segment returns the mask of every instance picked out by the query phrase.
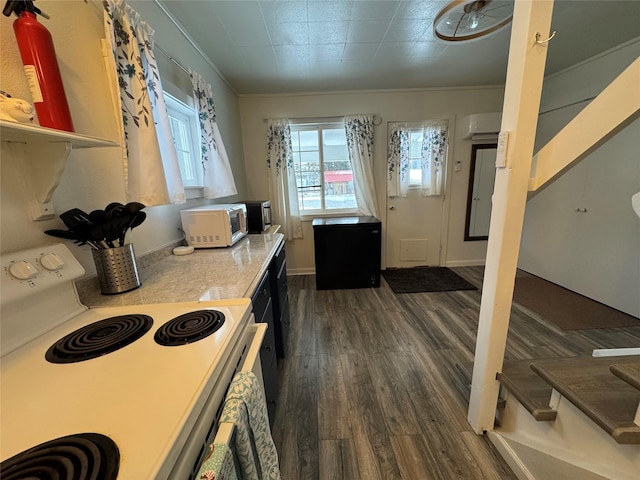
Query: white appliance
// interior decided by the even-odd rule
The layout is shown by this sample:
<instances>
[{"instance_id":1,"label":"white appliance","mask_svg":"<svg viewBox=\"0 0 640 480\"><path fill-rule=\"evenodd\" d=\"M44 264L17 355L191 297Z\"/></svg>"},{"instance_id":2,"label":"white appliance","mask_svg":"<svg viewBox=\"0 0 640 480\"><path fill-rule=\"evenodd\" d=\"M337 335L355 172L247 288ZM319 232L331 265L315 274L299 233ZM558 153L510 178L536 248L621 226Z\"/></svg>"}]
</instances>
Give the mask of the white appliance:
<instances>
[{"instance_id":1,"label":"white appliance","mask_svg":"<svg viewBox=\"0 0 640 480\"><path fill-rule=\"evenodd\" d=\"M216 434L217 420L228 385L237 370L252 370L262 381L259 352L266 325L254 323L249 299L110 307L88 309L79 302L73 280L84 274L82 267L64 245L58 244L2 256L1 349L0 374L2 381L0 396L0 458L4 475L23 466L24 452L43 444L72 441L74 446L64 451L85 451L89 470L99 468L98 479L190 479L194 477ZM63 470L73 463L56 457L49 462ZM173 333L186 333L189 338L172 339ZM116 346L105 340L116 338ZM101 460L92 459L97 451Z\"/></svg>"},{"instance_id":2,"label":"white appliance","mask_svg":"<svg viewBox=\"0 0 640 480\"><path fill-rule=\"evenodd\" d=\"M243 238L247 233L247 215L246 204L217 204L182 210L181 215L182 225L187 243L195 248L227 247L233 245Z\"/></svg>"},{"instance_id":3,"label":"white appliance","mask_svg":"<svg viewBox=\"0 0 640 480\"><path fill-rule=\"evenodd\" d=\"M494 112L490 113L474 114L466 116L462 119L462 137L466 139L490 141L497 141L498 135L501 129L501 124L502 112Z\"/></svg>"}]
</instances>

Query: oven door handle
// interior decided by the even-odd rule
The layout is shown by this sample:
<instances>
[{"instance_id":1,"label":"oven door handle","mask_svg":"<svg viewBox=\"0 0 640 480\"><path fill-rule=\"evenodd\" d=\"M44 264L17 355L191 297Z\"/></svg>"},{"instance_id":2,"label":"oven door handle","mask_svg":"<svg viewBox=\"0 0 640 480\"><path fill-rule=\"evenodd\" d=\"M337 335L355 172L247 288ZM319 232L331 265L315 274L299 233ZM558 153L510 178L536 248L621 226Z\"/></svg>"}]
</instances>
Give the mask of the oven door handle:
<instances>
[{"instance_id":1,"label":"oven door handle","mask_svg":"<svg viewBox=\"0 0 640 480\"><path fill-rule=\"evenodd\" d=\"M245 372L250 371L254 373L264 387L260 357L260 352L265 335L268 327L268 323L256 323L249 325L247 332L247 339L246 343L249 347L248 352L240 369L241 371Z\"/></svg>"},{"instance_id":2,"label":"oven door handle","mask_svg":"<svg viewBox=\"0 0 640 480\"><path fill-rule=\"evenodd\" d=\"M260 354L261 346L269 324L263 323L251 324L247 329L246 343L249 347L248 352L240 369L240 371L246 372L249 371L253 372L259 380L264 390L264 383L261 369ZM231 446L233 443L233 437L235 433L235 425L230 422L220 422L218 428L215 438L214 443L222 443Z\"/></svg>"}]
</instances>

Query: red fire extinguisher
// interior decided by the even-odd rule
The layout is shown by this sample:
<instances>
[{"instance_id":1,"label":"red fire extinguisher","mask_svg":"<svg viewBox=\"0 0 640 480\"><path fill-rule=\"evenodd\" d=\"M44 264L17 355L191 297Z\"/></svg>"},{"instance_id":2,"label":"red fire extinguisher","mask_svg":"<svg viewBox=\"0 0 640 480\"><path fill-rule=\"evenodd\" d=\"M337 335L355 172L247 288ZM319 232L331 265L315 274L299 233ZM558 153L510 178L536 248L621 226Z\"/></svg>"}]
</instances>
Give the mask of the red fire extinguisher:
<instances>
[{"instance_id":1,"label":"red fire extinguisher","mask_svg":"<svg viewBox=\"0 0 640 480\"><path fill-rule=\"evenodd\" d=\"M36 13L48 19L30 0L7 1L3 10L3 14L8 17L14 12L18 17L13 24L14 30L28 83L40 125L46 127L73 132L74 129L57 61L51 34L37 19Z\"/></svg>"}]
</instances>

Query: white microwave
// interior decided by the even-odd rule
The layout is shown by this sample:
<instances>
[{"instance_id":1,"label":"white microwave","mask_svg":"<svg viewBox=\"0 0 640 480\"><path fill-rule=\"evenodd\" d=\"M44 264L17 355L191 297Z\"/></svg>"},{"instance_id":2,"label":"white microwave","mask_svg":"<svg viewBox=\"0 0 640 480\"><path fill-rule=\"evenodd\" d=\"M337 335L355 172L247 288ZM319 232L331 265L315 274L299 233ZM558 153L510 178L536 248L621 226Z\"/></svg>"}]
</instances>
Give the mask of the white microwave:
<instances>
[{"instance_id":1,"label":"white microwave","mask_svg":"<svg viewBox=\"0 0 640 480\"><path fill-rule=\"evenodd\" d=\"M227 247L235 244L247 234L246 209L245 204L216 204L181 210L182 226L188 245L198 248Z\"/></svg>"}]
</instances>

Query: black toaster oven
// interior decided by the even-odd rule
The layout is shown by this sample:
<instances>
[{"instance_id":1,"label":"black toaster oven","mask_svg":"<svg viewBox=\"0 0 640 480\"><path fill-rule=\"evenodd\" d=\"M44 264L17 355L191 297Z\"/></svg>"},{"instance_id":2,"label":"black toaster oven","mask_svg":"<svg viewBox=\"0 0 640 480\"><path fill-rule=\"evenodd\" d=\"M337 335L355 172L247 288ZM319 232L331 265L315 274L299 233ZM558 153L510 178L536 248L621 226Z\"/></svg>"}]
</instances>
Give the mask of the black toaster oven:
<instances>
[{"instance_id":1,"label":"black toaster oven","mask_svg":"<svg viewBox=\"0 0 640 480\"><path fill-rule=\"evenodd\" d=\"M272 223L271 214L271 202L267 200L256 200L252 201L243 201L238 203L243 203L246 205L247 215L247 223L248 233L262 233L269 229Z\"/></svg>"}]
</instances>

